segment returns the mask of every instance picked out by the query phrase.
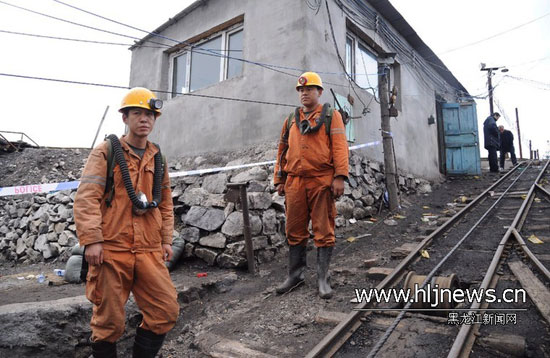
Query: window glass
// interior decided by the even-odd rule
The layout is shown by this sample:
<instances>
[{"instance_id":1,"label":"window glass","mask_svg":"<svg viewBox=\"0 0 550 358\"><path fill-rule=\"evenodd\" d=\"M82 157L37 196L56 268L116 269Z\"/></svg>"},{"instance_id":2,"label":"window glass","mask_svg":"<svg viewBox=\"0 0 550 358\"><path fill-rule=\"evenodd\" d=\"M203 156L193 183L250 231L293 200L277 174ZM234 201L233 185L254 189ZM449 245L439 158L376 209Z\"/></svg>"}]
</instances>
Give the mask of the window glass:
<instances>
[{"instance_id":1,"label":"window glass","mask_svg":"<svg viewBox=\"0 0 550 358\"><path fill-rule=\"evenodd\" d=\"M173 69L172 92L172 96L174 97L178 95L178 93L183 93L184 91L186 79L186 74L187 52L185 54L178 56L173 59Z\"/></svg>"},{"instance_id":2,"label":"window glass","mask_svg":"<svg viewBox=\"0 0 550 358\"><path fill-rule=\"evenodd\" d=\"M356 82L360 87L365 88L377 88L378 84L378 75L377 73L378 69L377 60L375 56L368 50L360 44L358 46L358 52L356 55L356 59L355 63L356 69Z\"/></svg>"},{"instance_id":3,"label":"window glass","mask_svg":"<svg viewBox=\"0 0 550 358\"><path fill-rule=\"evenodd\" d=\"M243 30L229 35L228 46L229 51L227 53L230 58L228 58L227 73L227 77L228 79L241 74L243 66L243 62L237 59L243 59Z\"/></svg>"},{"instance_id":4,"label":"window glass","mask_svg":"<svg viewBox=\"0 0 550 358\"><path fill-rule=\"evenodd\" d=\"M193 49L191 56L191 61L190 92L210 85L219 82L220 78L220 66L222 58L221 56L221 44L222 46L221 36L218 36L217 38L210 40L199 45L198 47L208 49L209 51L197 49Z\"/></svg>"},{"instance_id":5,"label":"window glass","mask_svg":"<svg viewBox=\"0 0 550 358\"><path fill-rule=\"evenodd\" d=\"M346 50L345 48L346 54L346 71L353 79L353 70L352 66L353 60L353 39L348 37L346 39Z\"/></svg>"}]
</instances>

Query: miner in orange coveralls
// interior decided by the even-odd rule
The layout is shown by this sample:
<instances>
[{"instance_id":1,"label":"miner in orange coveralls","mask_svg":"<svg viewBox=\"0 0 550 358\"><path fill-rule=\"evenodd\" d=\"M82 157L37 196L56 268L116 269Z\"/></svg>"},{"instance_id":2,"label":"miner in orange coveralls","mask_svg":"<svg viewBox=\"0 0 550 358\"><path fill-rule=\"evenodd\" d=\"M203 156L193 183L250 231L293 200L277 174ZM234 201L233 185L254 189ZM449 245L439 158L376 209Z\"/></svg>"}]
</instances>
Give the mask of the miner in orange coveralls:
<instances>
[{"instance_id":1,"label":"miner in orange coveralls","mask_svg":"<svg viewBox=\"0 0 550 358\"><path fill-rule=\"evenodd\" d=\"M161 347L166 333L173 328L179 313L176 291L164 262L172 257L173 209L168 171L163 165L159 148L147 140L163 105L148 89L138 87L130 90L124 98L120 110L123 121L127 126L129 133L119 139L115 136L96 147L89 156L83 172L74 204L74 215L80 245L85 247L85 259L89 265L86 288L86 297L94 304L91 324L92 334L91 338L93 357L117 357L116 342L125 330L125 305L131 291L143 316L142 321L137 328L133 350L133 357L154 357ZM108 170L109 158L113 156L117 163L112 170L112 186Z\"/></svg>"},{"instance_id":2,"label":"miner in orange coveralls","mask_svg":"<svg viewBox=\"0 0 550 358\"><path fill-rule=\"evenodd\" d=\"M324 106L319 102L324 89L320 76L312 72L306 72L299 77L296 87L302 106L285 120L281 134L275 171L274 180L279 195L286 195L286 233L289 246L289 275L285 282L276 288L277 293L285 293L303 282L306 265L306 245L310 235L308 226L311 219L314 236L314 243L317 248L317 270L319 294L323 298L331 298L332 290L328 281L328 272L333 248L335 244L335 221L336 211L334 199L344 194L344 181L348 175L348 150L344 124L340 113L331 109L323 110Z\"/></svg>"}]
</instances>

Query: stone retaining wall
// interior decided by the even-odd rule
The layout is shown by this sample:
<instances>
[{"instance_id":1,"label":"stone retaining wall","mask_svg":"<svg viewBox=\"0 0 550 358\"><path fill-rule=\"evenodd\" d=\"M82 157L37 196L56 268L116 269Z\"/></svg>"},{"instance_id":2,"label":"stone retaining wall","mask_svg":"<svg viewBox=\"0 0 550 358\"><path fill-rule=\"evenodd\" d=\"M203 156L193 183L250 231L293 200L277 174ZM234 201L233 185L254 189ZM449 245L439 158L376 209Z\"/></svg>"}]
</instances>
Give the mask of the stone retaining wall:
<instances>
[{"instance_id":1,"label":"stone retaining wall","mask_svg":"<svg viewBox=\"0 0 550 358\"><path fill-rule=\"evenodd\" d=\"M284 228L284 198L278 196L272 183L273 165L200 176L187 176L171 180L175 215L174 246L183 249L183 258L197 257L212 265L224 267L237 267L246 265L242 218L242 213L235 204L225 202L224 195L227 191L227 183L249 182L248 192L251 228L256 259L260 263L269 261L285 243ZM0 260L30 263L59 258L63 262L70 256L72 247L78 242L76 234L72 208L76 191L62 191L56 193L31 195L3 198L0 202ZM350 173L344 195L336 203L338 214L335 226L343 227L376 214L385 191L383 166L353 152L350 157ZM408 176L399 176L398 182L401 193L427 192L431 190L428 181Z\"/></svg>"}]
</instances>

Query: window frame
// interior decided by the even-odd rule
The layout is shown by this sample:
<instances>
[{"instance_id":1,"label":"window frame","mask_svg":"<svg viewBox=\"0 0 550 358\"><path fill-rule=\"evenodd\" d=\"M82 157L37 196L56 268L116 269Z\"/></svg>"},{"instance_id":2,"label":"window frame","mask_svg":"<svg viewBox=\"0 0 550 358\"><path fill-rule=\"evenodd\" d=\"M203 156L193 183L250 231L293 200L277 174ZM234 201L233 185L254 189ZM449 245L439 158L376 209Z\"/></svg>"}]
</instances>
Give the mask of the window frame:
<instances>
[{"instance_id":1,"label":"window frame","mask_svg":"<svg viewBox=\"0 0 550 358\"><path fill-rule=\"evenodd\" d=\"M188 93L200 90L209 86L204 87L191 91L190 88L192 65L193 48L200 47L205 43L215 39L221 36L221 53L219 71L219 77L217 83L227 80L229 59L227 56L230 56L228 49L229 49L229 37L234 34L240 31L243 31L243 53L244 51L244 23L241 22L225 29L217 32L196 42L191 46L189 46L174 52L169 55L169 78L170 98L175 98L181 94L176 94L177 90L174 90L175 81L174 80L174 72L175 68L174 63L175 59L180 56L187 55L185 71L186 72L185 83L181 93ZM239 76L234 76L234 78Z\"/></svg>"},{"instance_id":2,"label":"window frame","mask_svg":"<svg viewBox=\"0 0 550 358\"><path fill-rule=\"evenodd\" d=\"M346 33L346 44L345 42L346 50L345 52L347 56L347 51L348 41L350 38L352 43L351 48L351 63L348 58L345 59L346 71L357 85L363 90L367 91L371 91L376 92L371 88L378 89L378 79L376 76L376 87L371 85L367 75L367 81L370 86L365 88L359 85L357 81L357 70L356 68L358 59L356 54L360 52L359 45L377 62L378 55L377 51L363 41L360 37L356 35L352 32L348 30ZM348 63L349 61L352 69L348 69Z\"/></svg>"},{"instance_id":3,"label":"window frame","mask_svg":"<svg viewBox=\"0 0 550 358\"><path fill-rule=\"evenodd\" d=\"M225 51L227 57L228 56L233 57L231 52L229 49L230 42L229 41L231 36L237 33L242 31L243 33L243 49L244 47L244 28L241 23L241 26L234 29L232 29L225 31L225 49L222 49L222 51ZM231 79L228 77L229 67L229 63L230 59L226 57L224 57L224 61L225 63L223 71L224 71L223 76L223 80L220 80L220 82L224 80ZM244 71L244 61L243 64L242 71L243 69ZM237 77L239 76L233 76L235 77L230 77L232 78ZM243 58L244 60L244 56L242 56Z\"/></svg>"}]
</instances>

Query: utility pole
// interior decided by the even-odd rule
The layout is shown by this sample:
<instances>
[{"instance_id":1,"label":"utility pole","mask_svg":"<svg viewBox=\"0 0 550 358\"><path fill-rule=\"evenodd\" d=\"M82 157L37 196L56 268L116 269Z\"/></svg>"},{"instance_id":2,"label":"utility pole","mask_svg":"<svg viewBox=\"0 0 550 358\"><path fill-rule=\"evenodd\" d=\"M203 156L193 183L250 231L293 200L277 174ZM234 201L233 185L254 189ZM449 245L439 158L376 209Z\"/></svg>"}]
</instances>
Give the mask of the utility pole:
<instances>
[{"instance_id":1,"label":"utility pole","mask_svg":"<svg viewBox=\"0 0 550 358\"><path fill-rule=\"evenodd\" d=\"M521 138L519 120L518 109L517 107L515 108L516 118L517 130L518 134L519 150L520 154L520 158L523 158L522 153L522 147Z\"/></svg>"},{"instance_id":2,"label":"utility pole","mask_svg":"<svg viewBox=\"0 0 550 358\"><path fill-rule=\"evenodd\" d=\"M390 211L395 212L398 208L398 190L397 186L395 160L394 162L393 138L391 130L390 117L389 101L388 97L389 93L388 87L390 67L394 62L394 58L395 54L388 53L381 55L378 60L378 82L381 117L381 127L383 142L384 162L386 186L389 197L389 205Z\"/></svg>"},{"instance_id":3,"label":"utility pole","mask_svg":"<svg viewBox=\"0 0 550 358\"><path fill-rule=\"evenodd\" d=\"M488 94L489 98L490 114L488 115L492 115L494 113L493 100L493 91L494 89L492 85L492 81L493 71L501 70L501 72L508 72L507 68L503 66L499 67L485 67L485 63L481 63L481 67L480 69L481 71L485 71L487 72L488 82Z\"/></svg>"},{"instance_id":4,"label":"utility pole","mask_svg":"<svg viewBox=\"0 0 550 358\"><path fill-rule=\"evenodd\" d=\"M533 158L532 143L530 139L529 142L529 147L530 155L530 159L534 159Z\"/></svg>"}]
</instances>

